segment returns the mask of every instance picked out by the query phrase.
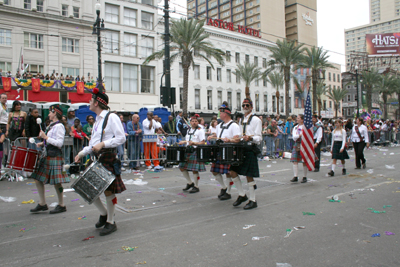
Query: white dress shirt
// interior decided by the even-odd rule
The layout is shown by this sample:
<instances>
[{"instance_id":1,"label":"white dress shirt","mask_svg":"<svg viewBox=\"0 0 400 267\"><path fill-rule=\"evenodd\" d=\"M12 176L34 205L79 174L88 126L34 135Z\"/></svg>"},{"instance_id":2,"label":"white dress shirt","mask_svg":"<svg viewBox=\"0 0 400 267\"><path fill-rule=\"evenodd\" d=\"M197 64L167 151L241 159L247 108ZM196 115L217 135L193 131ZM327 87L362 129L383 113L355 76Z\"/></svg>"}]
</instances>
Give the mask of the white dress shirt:
<instances>
[{"instance_id":1,"label":"white dress shirt","mask_svg":"<svg viewBox=\"0 0 400 267\"><path fill-rule=\"evenodd\" d=\"M150 124L150 121L146 118L142 123L143 128L143 132L145 135L148 134L155 134L155 129L161 128L161 124L160 123L155 121L156 120L152 120L152 126L153 127L149 128Z\"/></svg>"},{"instance_id":2,"label":"white dress shirt","mask_svg":"<svg viewBox=\"0 0 400 267\"><path fill-rule=\"evenodd\" d=\"M107 126L104 130L103 139L104 144L104 148L114 148L121 145L125 143L126 139L124 129L122 125L119 117L115 114L111 113L108 118ZM92 130L91 139L88 146L84 147L83 150L84 155L89 155L92 151L92 147L99 143L100 143L102 128L104 119L108 112L107 110L103 110L100 115L96 116L96 121L93 126Z\"/></svg>"},{"instance_id":3,"label":"white dress shirt","mask_svg":"<svg viewBox=\"0 0 400 267\"><path fill-rule=\"evenodd\" d=\"M365 138L364 139L365 143L369 143L368 129L367 128L365 125L361 125L358 129L360 133L361 136ZM355 129L355 127L358 125L354 125L352 129L351 137L351 141L356 143L361 141Z\"/></svg>"},{"instance_id":4,"label":"white dress shirt","mask_svg":"<svg viewBox=\"0 0 400 267\"><path fill-rule=\"evenodd\" d=\"M8 124L8 119L9 113L7 111L7 106L5 110L0 102L1 107L0 105L0 124Z\"/></svg>"},{"instance_id":5,"label":"white dress shirt","mask_svg":"<svg viewBox=\"0 0 400 267\"><path fill-rule=\"evenodd\" d=\"M200 128L194 129L193 128L189 129L189 130L186 136L185 135L185 139L188 143L189 141L195 142L198 142L205 141L205 134L204 130L199 127ZM187 146L189 144L187 143L186 143Z\"/></svg>"},{"instance_id":6,"label":"white dress shirt","mask_svg":"<svg viewBox=\"0 0 400 267\"><path fill-rule=\"evenodd\" d=\"M292 137L293 135L293 140L296 141L300 138L300 134L301 134L304 127L304 123L303 125L297 125L293 128Z\"/></svg>"},{"instance_id":7,"label":"white dress shirt","mask_svg":"<svg viewBox=\"0 0 400 267\"><path fill-rule=\"evenodd\" d=\"M320 143L322 139L323 133L323 128L318 125L316 126L319 126L317 130L314 135L314 140L318 143Z\"/></svg>"},{"instance_id":8,"label":"white dress shirt","mask_svg":"<svg viewBox=\"0 0 400 267\"><path fill-rule=\"evenodd\" d=\"M227 138L232 139L234 136L239 135L237 136L241 137L241 131L240 127L237 123L233 122L229 127L230 128L225 129L221 128L221 123L217 125L216 130L216 134L217 138ZM223 128L224 127L227 127L232 121L231 119L230 121L226 123L222 123ZM221 136L221 132L222 130L222 134Z\"/></svg>"},{"instance_id":9,"label":"white dress shirt","mask_svg":"<svg viewBox=\"0 0 400 267\"><path fill-rule=\"evenodd\" d=\"M46 141L46 143L53 145L59 148L60 148L63 146L65 133L65 128L63 124L62 123L58 123L52 127L47 133L48 138Z\"/></svg>"},{"instance_id":10,"label":"white dress shirt","mask_svg":"<svg viewBox=\"0 0 400 267\"><path fill-rule=\"evenodd\" d=\"M250 122L251 123L246 126L246 130L245 135L250 136L252 136L253 142L259 144L261 143L262 139L262 123L259 117L257 116L253 116ZM242 123L247 123L248 119L249 119L251 114L249 114L244 116ZM244 127L244 125L241 126Z\"/></svg>"},{"instance_id":11,"label":"white dress shirt","mask_svg":"<svg viewBox=\"0 0 400 267\"><path fill-rule=\"evenodd\" d=\"M344 149L346 142L346 132L343 128L341 131L335 131L335 130L332 132L333 136L331 146L332 150L333 148L334 142L342 142L341 150L342 149Z\"/></svg>"}]
</instances>

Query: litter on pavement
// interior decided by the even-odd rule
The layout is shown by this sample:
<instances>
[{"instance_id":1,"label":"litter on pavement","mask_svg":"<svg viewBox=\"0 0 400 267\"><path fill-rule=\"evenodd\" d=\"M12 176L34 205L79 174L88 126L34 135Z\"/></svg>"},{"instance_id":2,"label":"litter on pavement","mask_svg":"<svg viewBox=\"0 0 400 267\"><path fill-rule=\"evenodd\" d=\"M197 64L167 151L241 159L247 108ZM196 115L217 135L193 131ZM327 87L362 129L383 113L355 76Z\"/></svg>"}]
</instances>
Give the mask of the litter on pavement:
<instances>
[{"instance_id":1,"label":"litter on pavement","mask_svg":"<svg viewBox=\"0 0 400 267\"><path fill-rule=\"evenodd\" d=\"M4 197L0 196L0 199L5 202L15 202L16 200L16 198L14 197Z\"/></svg>"}]
</instances>

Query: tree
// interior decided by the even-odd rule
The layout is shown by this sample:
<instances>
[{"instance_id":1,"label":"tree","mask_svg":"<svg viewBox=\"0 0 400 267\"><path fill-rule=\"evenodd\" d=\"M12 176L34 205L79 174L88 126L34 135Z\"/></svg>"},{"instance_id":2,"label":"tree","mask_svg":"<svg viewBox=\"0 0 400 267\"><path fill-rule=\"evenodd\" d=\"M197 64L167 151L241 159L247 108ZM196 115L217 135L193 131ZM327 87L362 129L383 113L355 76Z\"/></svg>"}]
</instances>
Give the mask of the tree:
<instances>
[{"instance_id":1,"label":"tree","mask_svg":"<svg viewBox=\"0 0 400 267\"><path fill-rule=\"evenodd\" d=\"M332 100L334 102L335 114L336 119L338 116L337 114L340 102L348 93L348 91L347 89L338 87L339 88L329 89L327 93L328 98Z\"/></svg>"},{"instance_id":2,"label":"tree","mask_svg":"<svg viewBox=\"0 0 400 267\"><path fill-rule=\"evenodd\" d=\"M247 62L246 61L245 65L237 64L237 67L233 73L233 74L237 76L241 79L245 81L245 90L246 98L251 98L250 96L250 92L249 90L251 82L260 79L261 75L262 75L261 68L257 67L256 63L251 64Z\"/></svg>"},{"instance_id":3,"label":"tree","mask_svg":"<svg viewBox=\"0 0 400 267\"><path fill-rule=\"evenodd\" d=\"M302 56L304 49L302 44L298 45L295 41L288 41L285 39L282 41L278 39L276 45L268 48L271 52L271 57L272 59L268 62L269 68L266 72L269 72L277 68L284 74L285 88L285 113L286 119L289 115L289 96L291 75L291 66L299 64L301 62Z\"/></svg>"},{"instance_id":4,"label":"tree","mask_svg":"<svg viewBox=\"0 0 400 267\"><path fill-rule=\"evenodd\" d=\"M195 19L188 20L180 18L182 19L172 21L171 30L171 40L170 49L171 53L170 57L171 61L178 59L180 59L182 63L183 73L183 97L182 95L183 105L182 110L184 114L187 114L188 100L188 91L189 67L195 65L194 58L202 58L206 60L214 70L214 66L210 59L214 58L222 67L224 64L224 56L225 54L221 49L215 48L213 44L207 40L210 35L205 32L204 25L205 21L199 21ZM144 64L147 64L153 60L164 58L164 49L161 50L153 53L145 59Z\"/></svg>"},{"instance_id":5,"label":"tree","mask_svg":"<svg viewBox=\"0 0 400 267\"><path fill-rule=\"evenodd\" d=\"M362 79L361 77L360 83L363 85L366 90L366 96L368 113L371 113L372 109L372 96L374 87L377 85L380 79L380 76L377 69L372 68L369 70L363 70L361 73Z\"/></svg>"},{"instance_id":6,"label":"tree","mask_svg":"<svg viewBox=\"0 0 400 267\"><path fill-rule=\"evenodd\" d=\"M327 89L325 84L321 81L317 83L316 91L317 91L316 93L318 105L318 113L319 117L321 115L322 103L322 96L326 94L327 93Z\"/></svg>"},{"instance_id":7,"label":"tree","mask_svg":"<svg viewBox=\"0 0 400 267\"><path fill-rule=\"evenodd\" d=\"M396 81L395 76L393 76L389 74L383 74L379 77L377 85L374 90L380 94L381 94L383 103L383 115L384 119L388 119L387 104L388 96L394 92L395 91Z\"/></svg>"},{"instance_id":8,"label":"tree","mask_svg":"<svg viewBox=\"0 0 400 267\"><path fill-rule=\"evenodd\" d=\"M400 79L396 74L394 81L395 86L394 86L396 94L397 94L398 100L397 98L398 106L399 108L397 112L399 112L396 118L397 119L399 119L400 111Z\"/></svg>"},{"instance_id":9,"label":"tree","mask_svg":"<svg viewBox=\"0 0 400 267\"><path fill-rule=\"evenodd\" d=\"M267 77L267 82L271 83L272 87L276 89L277 107L277 114L279 114L279 106L280 94L279 89L282 89L284 85L284 77L282 73L274 71L274 72L269 73Z\"/></svg>"},{"instance_id":10,"label":"tree","mask_svg":"<svg viewBox=\"0 0 400 267\"><path fill-rule=\"evenodd\" d=\"M311 69L312 83L313 101L312 106L314 111L315 111L317 100L317 88L318 80L320 76L320 71L324 71L327 68L331 68L335 69L335 67L331 64L328 61L329 56L327 55L327 51L323 51L323 47L315 47L315 46L310 49L306 47L306 56L303 57L303 60L300 66Z\"/></svg>"}]
</instances>

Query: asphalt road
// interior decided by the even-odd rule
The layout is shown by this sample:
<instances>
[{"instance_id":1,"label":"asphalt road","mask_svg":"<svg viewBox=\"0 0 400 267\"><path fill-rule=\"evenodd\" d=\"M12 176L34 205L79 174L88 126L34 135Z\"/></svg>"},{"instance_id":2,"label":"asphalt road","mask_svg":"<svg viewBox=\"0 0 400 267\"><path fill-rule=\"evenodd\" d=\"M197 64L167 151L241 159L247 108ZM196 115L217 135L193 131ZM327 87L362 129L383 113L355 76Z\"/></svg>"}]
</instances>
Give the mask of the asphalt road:
<instances>
[{"instance_id":1,"label":"asphalt road","mask_svg":"<svg viewBox=\"0 0 400 267\"><path fill-rule=\"evenodd\" d=\"M99 236L99 230L94 227L99 215L96 208L87 204L74 192L65 192L66 213L51 215L47 213L31 214L28 210L36 206L39 197L31 190L36 188L32 180L21 182L0 181L0 197L16 197L17 201L8 203L0 200L0 266L142 266L271 266L275 267L279 263L287 263L294 267L323 266L400 266L399 242L400 234L400 192L399 165L400 147L394 147L384 151L377 149L366 151L367 170L354 170L354 153L350 151L351 158L346 164L348 175L342 176L339 167L334 177L327 177L328 166L321 167L321 172L307 175L312 181L306 184L292 184L288 181L293 177L292 166L289 160L259 161L262 178L256 179L258 187L256 191L258 208L246 211L232 205L238 194L234 187L231 201L221 201L217 199L220 188L209 171L201 173L200 192L196 194L181 193L186 180L175 167L160 173L145 172L143 181L149 182L145 185L127 185L128 190L118 196L118 207L116 212L117 232L105 237ZM46 186L47 205L56 202L54 188ZM331 164L330 156L322 156L322 164ZM140 176L124 173L124 179L134 179ZM338 195L341 202L328 202L333 195ZM20 204L29 199L35 200L36 204ZM123 246L132 247L134 251L124 251ZM295 226L304 226L305 229L294 230ZM294 231L285 239L289 228ZM91 240L81 241L88 236L94 236ZM380 237L370 237L376 233L380 233ZM316 215L303 215L305 211ZM373 210L386 212L375 214ZM385 165L395 167L389 170ZM386 231L395 235L385 235Z\"/></svg>"}]
</instances>

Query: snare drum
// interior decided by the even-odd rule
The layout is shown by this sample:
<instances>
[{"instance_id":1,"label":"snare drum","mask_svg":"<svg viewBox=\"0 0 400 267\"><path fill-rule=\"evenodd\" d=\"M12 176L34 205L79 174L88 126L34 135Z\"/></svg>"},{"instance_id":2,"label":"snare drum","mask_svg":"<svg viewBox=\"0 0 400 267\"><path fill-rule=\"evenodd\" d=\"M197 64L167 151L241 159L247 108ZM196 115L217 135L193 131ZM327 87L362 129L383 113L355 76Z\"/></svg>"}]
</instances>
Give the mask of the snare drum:
<instances>
[{"instance_id":1,"label":"snare drum","mask_svg":"<svg viewBox=\"0 0 400 267\"><path fill-rule=\"evenodd\" d=\"M216 145L198 145L196 149L197 161L200 162L216 162L217 160L217 156L219 149L220 148Z\"/></svg>"},{"instance_id":2,"label":"snare drum","mask_svg":"<svg viewBox=\"0 0 400 267\"><path fill-rule=\"evenodd\" d=\"M166 149L166 162L171 163L175 163L184 162L186 159L186 147L182 146L168 146Z\"/></svg>"},{"instance_id":3,"label":"snare drum","mask_svg":"<svg viewBox=\"0 0 400 267\"><path fill-rule=\"evenodd\" d=\"M37 150L29 149L28 148L12 146L12 150L10 159L8 163L7 168L18 170L22 171L33 172L36 167L37 161L38 161L39 153Z\"/></svg>"},{"instance_id":4,"label":"snare drum","mask_svg":"<svg viewBox=\"0 0 400 267\"><path fill-rule=\"evenodd\" d=\"M114 180L115 176L102 165L99 161L95 161L85 169L85 170L79 177L71 186L88 204L92 204L111 184Z\"/></svg>"},{"instance_id":5,"label":"snare drum","mask_svg":"<svg viewBox=\"0 0 400 267\"><path fill-rule=\"evenodd\" d=\"M236 143L224 143L219 145L219 151L218 156L217 158L220 163L220 164L236 166L240 165L243 162L244 158L244 148L242 144Z\"/></svg>"}]
</instances>

